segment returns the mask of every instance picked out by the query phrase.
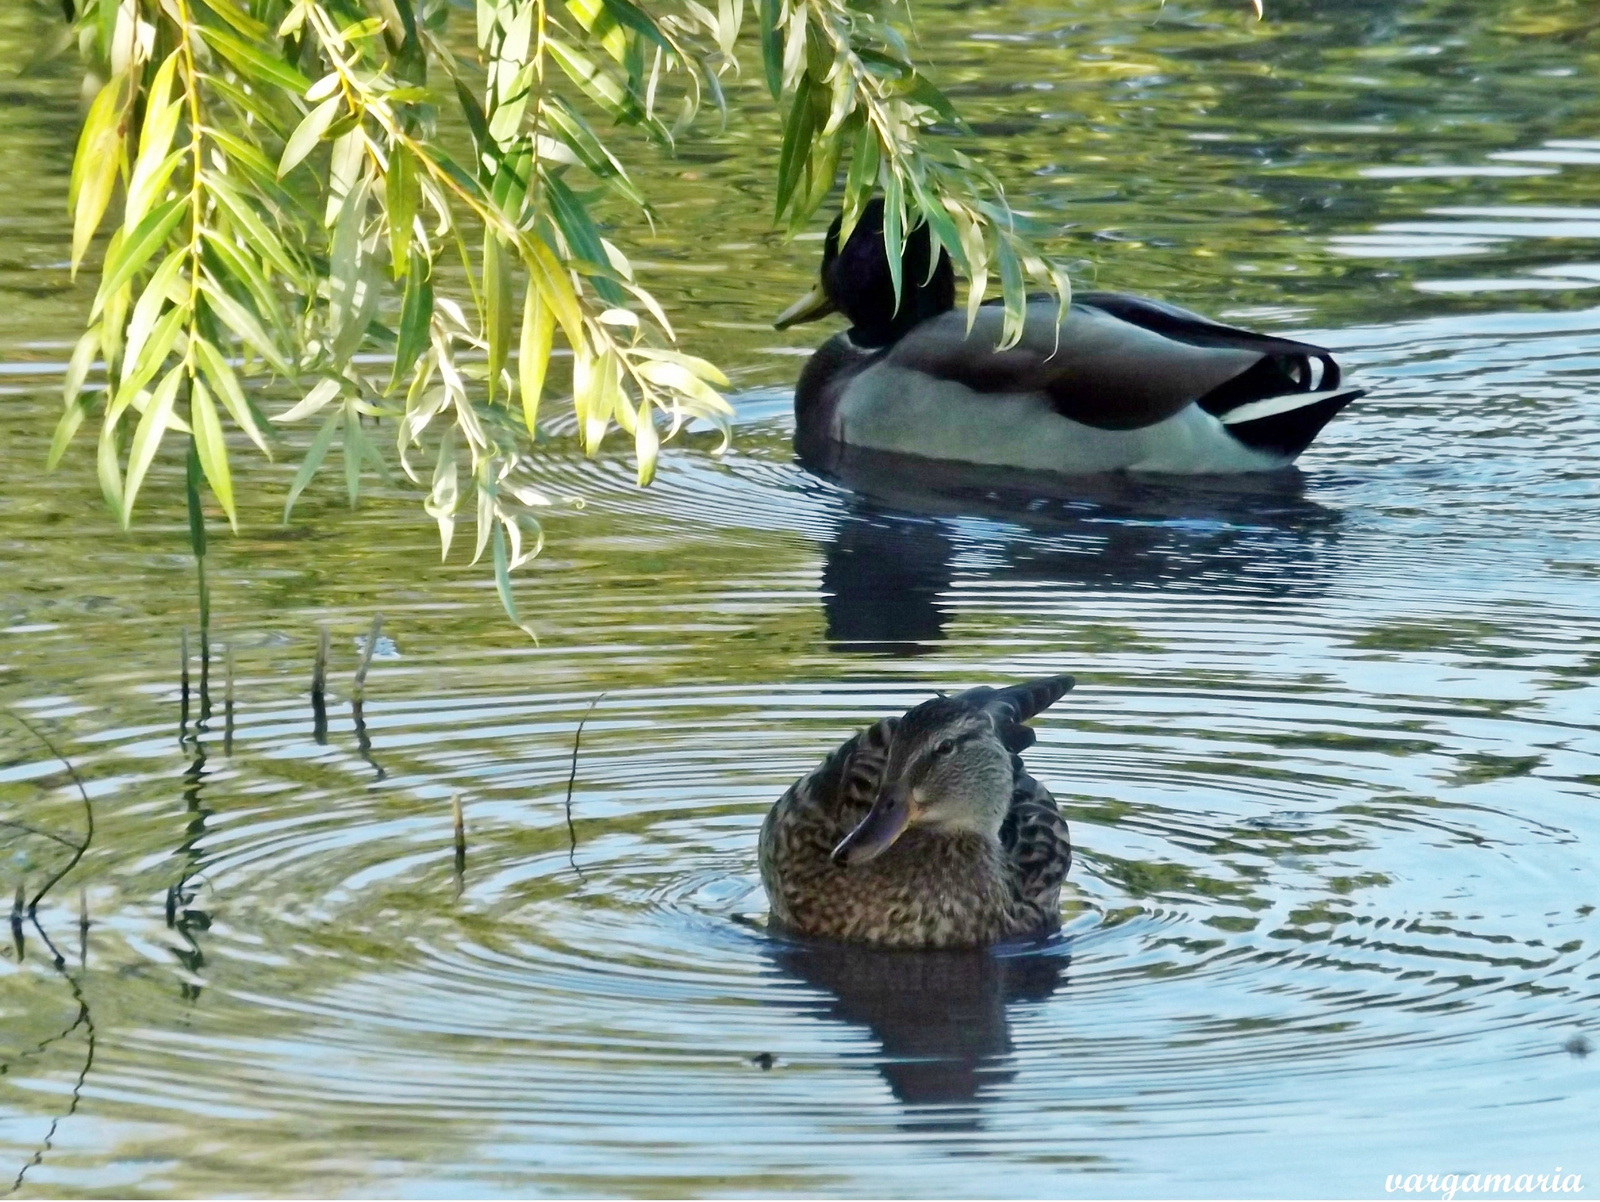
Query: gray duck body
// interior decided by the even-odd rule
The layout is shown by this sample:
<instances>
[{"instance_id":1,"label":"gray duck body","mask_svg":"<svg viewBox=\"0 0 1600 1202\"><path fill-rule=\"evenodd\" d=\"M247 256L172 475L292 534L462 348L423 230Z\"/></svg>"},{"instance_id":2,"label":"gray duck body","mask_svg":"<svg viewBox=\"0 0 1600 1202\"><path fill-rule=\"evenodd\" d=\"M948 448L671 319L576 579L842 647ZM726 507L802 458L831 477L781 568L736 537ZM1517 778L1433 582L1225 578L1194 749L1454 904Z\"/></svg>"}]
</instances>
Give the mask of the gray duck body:
<instances>
[{"instance_id":1,"label":"gray duck body","mask_svg":"<svg viewBox=\"0 0 1600 1202\"><path fill-rule=\"evenodd\" d=\"M884 718L850 738L784 793L765 818L759 841L760 870L776 924L797 935L896 948L966 948L1052 932L1060 926L1059 893L1072 856L1069 835L1051 794L1025 771L1018 753L1033 742L1033 731L1021 724L1071 688L1070 677L1054 677L1002 690L983 688L925 703L901 717ZM916 775L919 749L925 762L945 741L957 744L946 756L956 777L985 756L1005 775L987 786L995 801L980 821L973 798L957 798L953 808L930 796L926 811L917 805L918 786L907 786L900 774ZM912 818L881 847L855 863L843 862L853 841L883 837L870 829L897 796L929 821Z\"/></svg>"}]
</instances>

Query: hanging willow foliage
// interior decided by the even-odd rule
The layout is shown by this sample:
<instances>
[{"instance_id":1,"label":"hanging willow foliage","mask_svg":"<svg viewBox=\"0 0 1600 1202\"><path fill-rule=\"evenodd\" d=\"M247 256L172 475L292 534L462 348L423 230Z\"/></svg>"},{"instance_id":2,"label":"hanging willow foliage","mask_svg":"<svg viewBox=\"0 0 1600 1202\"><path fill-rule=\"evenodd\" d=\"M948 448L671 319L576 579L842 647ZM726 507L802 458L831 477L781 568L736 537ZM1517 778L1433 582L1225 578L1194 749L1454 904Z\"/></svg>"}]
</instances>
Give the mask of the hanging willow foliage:
<instances>
[{"instance_id":1,"label":"hanging willow foliage","mask_svg":"<svg viewBox=\"0 0 1600 1202\"><path fill-rule=\"evenodd\" d=\"M660 0L475 0L475 45L449 26L451 0L91 0L75 15L80 45L103 81L84 121L70 185L74 272L111 216L90 325L73 352L51 466L89 417L99 416L98 475L108 503L126 526L147 473L171 433L187 441L192 514L202 479L232 525L238 520L226 429L232 425L270 457L283 424L321 423L289 489L283 518L338 442L352 504L365 469L389 471L366 418L393 419L400 469L421 486L447 554L458 513L475 500L477 560L490 544L501 597L515 619L508 574L539 549L539 528L529 512L545 502L525 472L555 345L572 351L572 396L584 449L593 456L613 423L633 438L639 483L651 480L661 439L698 417L728 433L727 381L713 364L678 350L668 318L588 212L582 194L600 186L649 214L647 203L595 125L639 127L664 147L683 136L706 99L725 111L722 80L737 69L746 0ZM810 220L840 180L847 228L875 191L886 197L885 239L894 265L907 231L924 221L970 280L973 312L998 274L1008 341L1019 336L1028 275L1067 299L1066 276L1022 243L996 179L942 141L921 136L932 123L960 124L948 101L913 64L896 23L905 12L871 0L756 0L764 80L785 116L774 213L793 230ZM303 398L269 416L249 380L267 374ZM470 159L440 133L470 129ZM85 387L94 364L104 365L105 387ZM444 271L465 283L449 296Z\"/></svg>"}]
</instances>

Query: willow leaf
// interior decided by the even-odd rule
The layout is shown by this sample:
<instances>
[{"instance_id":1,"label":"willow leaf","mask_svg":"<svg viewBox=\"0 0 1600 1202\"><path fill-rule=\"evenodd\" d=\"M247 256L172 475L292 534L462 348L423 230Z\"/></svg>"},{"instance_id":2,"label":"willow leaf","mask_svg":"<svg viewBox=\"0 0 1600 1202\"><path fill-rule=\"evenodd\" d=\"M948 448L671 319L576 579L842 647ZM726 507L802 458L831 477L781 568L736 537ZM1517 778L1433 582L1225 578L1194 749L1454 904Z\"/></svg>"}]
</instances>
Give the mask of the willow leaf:
<instances>
[{"instance_id":1,"label":"willow leaf","mask_svg":"<svg viewBox=\"0 0 1600 1202\"><path fill-rule=\"evenodd\" d=\"M493 401L507 359L512 328L513 280L509 256L505 244L492 229L485 232L483 256L483 280L484 324L487 337L488 396Z\"/></svg>"},{"instance_id":2,"label":"willow leaf","mask_svg":"<svg viewBox=\"0 0 1600 1202\"><path fill-rule=\"evenodd\" d=\"M410 372L428 344L430 325L434 307L430 268L425 255L419 249L413 248L410 258L410 269L407 275L392 378L390 386L391 390Z\"/></svg>"},{"instance_id":3,"label":"willow leaf","mask_svg":"<svg viewBox=\"0 0 1600 1202\"><path fill-rule=\"evenodd\" d=\"M200 378L192 378L190 399L190 420L195 446L204 476L228 518L230 526L236 531L237 523L232 480L225 440L215 405L209 391Z\"/></svg>"},{"instance_id":4,"label":"willow leaf","mask_svg":"<svg viewBox=\"0 0 1600 1202\"><path fill-rule=\"evenodd\" d=\"M283 60L269 55L256 46L214 27L201 25L196 27L206 43L224 57L246 78L254 82L275 84L279 88L301 96L310 86L310 80Z\"/></svg>"},{"instance_id":5,"label":"willow leaf","mask_svg":"<svg viewBox=\"0 0 1600 1202\"><path fill-rule=\"evenodd\" d=\"M284 508L283 523L288 524L294 504L323 462L334 439L344 426L344 411L340 409L331 414L326 420L311 444L291 484Z\"/></svg>"},{"instance_id":6,"label":"willow leaf","mask_svg":"<svg viewBox=\"0 0 1600 1202\"><path fill-rule=\"evenodd\" d=\"M97 474L103 497L113 513L120 515L122 507L122 483L116 425L108 421L103 423L97 450Z\"/></svg>"},{"instance_id":7,"label":"willow leaf","mask_svg":"<svg viewBox=\"0 0 1600 1202\"><path fill-rule=\"evenodd\" d=\"M46 470L53 470L58 465L68 446L88 414L91 402L87 396L75 396L59 420L53 435L46 462Z\"/></svg>"},{"instance_id":8,"label":"willow leaf","mask_svg":"<svg viewBox=\"0 0 1600 1202\"><path fill-rule=\"evenodd\" d=\"M115 425L126 410L159 370L172 350L179 334L187 324L191 315L190 307L186 304L170 308L156 323L140 351L138 359L131 370L125 370L107 411L106 423Z\"/></svg>"},{"instance_id":9,"label":"willow leaf","mask_svg":"<svg viewBox=\"0 0 1600 1202\"><path fill-rule=\"evenodd\" d=\"M202 177L204 186L238 227L240 232L256 252L291 279L298 279L301 273L276 234L272 232L250 205L226 180L212 172L205 172Z\"/></svg>"},{"instance_id":10,"label":"willow leaf","mask_svg":"<svg viewBox=\"0 0 1600 1202\"><path fill-rule=\"evenodd\" d=\"M119 75L106 83L98 93L87 114L75 156L69 200L73 213L71 269L74 276L103 217L114 187L119 167L124 157L119 123L126 89L126 77Z\"/></svg>"},{"instance_id":11,"label":"willow leaf","mask_svg":"<svg viewBox=\"0 0 1600 1202\"><path fill-rule=\"evenodd\" d=\"M292 377L296 372L254 315L207 277L201 279L201 289L211 309L241 340L247 349L268 362L278 374Z\"/></svg>"},{"instance_id":12,"label":"willow leaf","mask_svg":"<svg viewBox=\"0 0 1600 1202\"><path fill-rule=\"evenodd\" d=\"M162 380L145 409L131 443L119 517L124 530L128 528L136 497L149 467L170 424L174 403L186 372L181 364L172 368Z\"/></svg>"},{"instance_id":13,"label":"willow leaf","mask_svg":"<svg viewBox=\"0 0 1600 1202\"><path fill-rule=\"evenodd\" d=\"M254 417L249 403L232 368L217 348L205 339L196 338L193 345L201 370L233 419L270 461L272 454Z\"/></svg>"},{"instance_id":14,"label":"willow leaf","mask_svg":"<svg viewBox=\"0 0 1600 1202\"><path fill-rule=\"evenodd\" d=\"M276 175L280 179L306 158L316 146L342 108L344 103L342 95L335 94L316 106L302 120L290 136L276 169Z\"/></svg>"},{"instance_id":15,"label":"willow leaf","mask_svg":"<svg viewBox=\"0 0 1600 1202\"><path fill-rule=\"evenodd\" d=\"M391 142L388 172L386 178L386 203L391 270L396 280L406 273L409 260L418 199L418 190L413 159L409 150Z\"/></svg>"},{"instance_id":16,"label":"willow leaf","mask_svg":"<svg viewBox=\"0 0 1600 1202\"><path fill-rule=\"evenodd\" d=\"M116 254L108 260L99 291L101 297L110 297L145 266L182 219L189 203L185 196L167 202L149 213L134 231L124 239Z\"/></svg>"},{"instance_id":17,"label":"willow leaf","mask_svg":"<svg viewBox=\"0 0 1600 1202\"><path fill-rule=\"evenodd\" d=\"M1022 335L1026 314L1026 288L1022 265L1011 243L1003 233L997 238L996 258L1000 273L1004 311L1001 339L997 349L1005 349L1017 344Z\"/></svg>"},{"instance_id":18,"label":"willow leaf","mask_svg":"<svg viewBox=\"0 0 1600 1202\"><path fill-rule=\"evenodd\" d=\"M530 436L538 438L537 417L551 353L554 327L554 314L531 279L525 298L519 353L519 382L524 421Z\"/></svg>"}]
</instances>

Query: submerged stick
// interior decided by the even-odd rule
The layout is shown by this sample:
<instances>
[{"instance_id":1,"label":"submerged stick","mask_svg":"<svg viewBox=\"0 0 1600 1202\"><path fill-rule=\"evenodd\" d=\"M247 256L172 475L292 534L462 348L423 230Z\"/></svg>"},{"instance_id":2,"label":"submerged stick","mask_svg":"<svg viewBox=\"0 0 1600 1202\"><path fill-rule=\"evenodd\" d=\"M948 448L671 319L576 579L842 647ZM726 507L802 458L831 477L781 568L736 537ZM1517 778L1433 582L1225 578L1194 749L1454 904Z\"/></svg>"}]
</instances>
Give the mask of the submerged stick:
<instances>
[{"instance_id":1,"label":"submerged stick","mask_svg":"<svg viewBox=\"0 0 1600 1202\"><path fill-rule=\"evenodd\" d=\"M190 654L187 627L182 627L180 633L180 745L186 740L190 705L190 677L189 672Z\"/></svg>"},{"instance_id":2,"label":"submerged stick","mask_svg":"<svg viewBox=\"0 0 1600 1202\"><path fill-rule=\"evenodd\" d=\"M454 828L454 866L457 888L458 897L463 887L466 862L466 838L463 809L459 794L454 794L452 798L452 804Z\"/></svg>"},{"instance_id":3,"label":"submerged stick","mask_svg":"<svg viewBox=\"0 0 1600 1202\"><path fill-rule=\"evenodd\" d=\"M584 875L575 860L576 838L572 812L572 800L578 764L578 758L584 726L600 700L608 694L603 691L592 700L578 724L575 734L565 800L565 810L566 822L569 834L569 864L581 880Z\"/></svg>"},{"instance_id":4,"label":"submerged stick","mask_svg":"<svg viewBox=\"0 0 1600 1202\"><path fill-rule=\"evenodd\" d=\"M80 937L80 967L86 967L88 934L90 927L90 920L86 887L80 887L79 933Z\"/></svg>"},{"instance_id":5,"label":"submerged stick","mask_svg":"<svg viewBox=\"0 0 1600 1202\"><path fill-rule=\"evenodd\" d=\"M234 658L231 644L224 644L225 689L224 700L224 754L231 756L233 748L234 720Z\"/></svg>"},{"instance_id":6,"label":"submerged stick","mask_svg":"<svg viewBox=\"0 0 1600 1202\"><path fill-rule=\"evenodd\" d=\"M381 632L383 617L380 612L374 615L370 629L358 663L354 678L354 696L358 698L362 696L366 675Z\"/></svg>"},{"instance_id":7,"label":"submerged stick","mask_svg":"<svg viewBox=\"0 0 1600 1202\"><path fill-rule=\"evenodd\" d=\"M25 949L25 943L22 927L22 923L26 900L26 886L23 882L18 884L13 905L10 921L18 962L22 961Z\"/></svg>"},{"instance_id":8,"label":"submerged stick","mask_svg":"<svg viewBox=\"0 0 1600 1202\"><path fill-rule=\"evenodd\" d=\"M325 694L327 668L330 655L330 633L327 624L321 623L318 627L318 643L312 678L311 697L314 721L314 738L317 743L325 744L327 740L327 728Z\"/></svg>"}]
</instances>

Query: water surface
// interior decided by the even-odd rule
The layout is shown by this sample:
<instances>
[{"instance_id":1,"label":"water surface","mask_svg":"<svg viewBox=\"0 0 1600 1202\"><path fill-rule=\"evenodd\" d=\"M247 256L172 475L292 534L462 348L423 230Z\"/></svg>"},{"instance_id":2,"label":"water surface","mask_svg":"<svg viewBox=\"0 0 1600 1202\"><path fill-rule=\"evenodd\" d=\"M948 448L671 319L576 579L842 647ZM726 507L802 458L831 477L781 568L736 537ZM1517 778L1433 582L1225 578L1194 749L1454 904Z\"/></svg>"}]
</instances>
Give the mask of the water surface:
<instances>
[{"instance_id":1,"label":"water surface","mask_svg":"<svg viewBox=\"0 0 1600 1202\"><path fill-rule=\"evenodd\" d=\"M1017 205L1052 223L1081 284L1138 290L1233 319L1323 339L1372 386L1282 481L1100 483L1021 503L1001 490L928 491L882 477L865 496L793 463L788 389L818 326L777 334L765 324L815 273L816 241L783 242L766 220L776 136L754 71L733 95L750 120L644 169L660 232L619 225L694 350L715 352L737 381L738 441L723 459L698 435L665 455L658 484L640 492L622 458L586 461L562 438L541 455L550 545L517 585L537 646L503 620L487 572L439 554L415 498L378 485L351 514L336 483L307 495L288 529L274 519L292 464L248 468L263 498L212 555L216 641L234 656L234 716L180 714L178 628L195 620L174 463L152 473L141 527L122 537L99 504L88 442L43 476L64 361L90 293L66 279L64 202L76 86L65 68L0 84L0 390L0 700L54 737L86 781L96 836L70 874L0 962L0 1166L25 1194L1374 1195L1395 1172L1580 1172L1594 1180L1600 927L1600 354L1600 42L1578 2L1270 3L1265 25L1224 6L930 2L917 8L922 51L962 105ZM1078 846L1059 940L990 957L868 957L769 938L753 843L770 800L854 728L942 689L1061 670L1081 686L1039 721L1030 767L1059 797ZM40 888L82 830L84 804L62 766L10 718L0 718L0 818L1 886ZM332 631L331 694L320 725L308 693L319 622ZM48 8L0 14L8 61L43 36ZM358 715L350 678L374 612L384 628ZM454 874L449 801L461 796L469 830L465 875Z\"/></svg>"}]
</instances>

